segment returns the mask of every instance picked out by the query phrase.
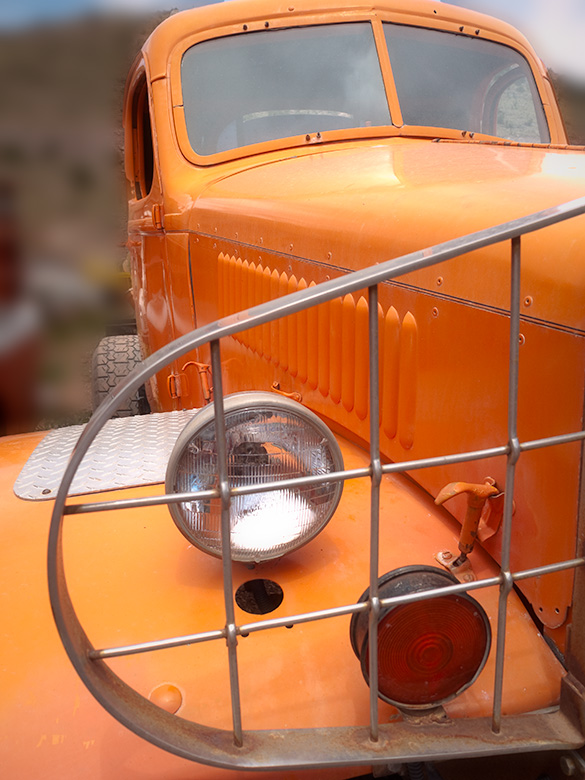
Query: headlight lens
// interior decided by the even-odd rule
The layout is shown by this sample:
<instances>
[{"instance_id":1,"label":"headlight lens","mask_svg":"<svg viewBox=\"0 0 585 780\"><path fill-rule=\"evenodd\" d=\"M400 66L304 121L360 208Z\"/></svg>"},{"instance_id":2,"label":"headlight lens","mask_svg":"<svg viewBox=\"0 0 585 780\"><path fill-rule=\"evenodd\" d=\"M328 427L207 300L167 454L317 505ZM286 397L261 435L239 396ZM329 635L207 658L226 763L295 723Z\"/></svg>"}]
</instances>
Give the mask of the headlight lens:
<instances>
[{"instance_id":1,"label":"headlight lens","mask_svg":"<svg viewBox=\"0 0 585 780\"><path fill-rule=\"evenodd\" d=\"M319 418L300 404L285 398L275 398L271 393L241 393L224 398L229 487L245 486L314 475L325 475L343 468L342 456L334 436ZM258 562L277 558L305 544L322 530L333 514L340 498L343 483L320 483L232 497L230 513L232 559L247 562ZM167 493L215 489L218 485L218 466L213 405L201 410L186 427L178 439L170 459L166 481ZM183 534L197 547L216 556L221 556L221 499L207 499L168 505L173 519Z\"/></svg>"}]
</instances>

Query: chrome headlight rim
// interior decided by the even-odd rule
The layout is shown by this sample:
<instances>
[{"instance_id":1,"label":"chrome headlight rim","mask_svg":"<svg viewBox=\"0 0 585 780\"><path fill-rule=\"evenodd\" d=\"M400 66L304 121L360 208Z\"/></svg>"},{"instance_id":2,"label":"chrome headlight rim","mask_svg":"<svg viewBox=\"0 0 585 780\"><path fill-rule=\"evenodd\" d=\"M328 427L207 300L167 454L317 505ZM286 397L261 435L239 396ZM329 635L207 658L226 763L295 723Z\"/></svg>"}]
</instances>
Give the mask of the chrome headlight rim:
<instances>
[{"instance_id":1,"label":"chrome headlight rim","mask_svg":"<svg viewBox=\"0 0 585 780\"><path fill-rule=\"evenodd\" d=\"M246 391L223 396L224 419L227 433L230 415L241 411L254 410L292 415L317 432L327 443L333 466L331 473L343 471L344 466L342 453L336 438L327 425L311 410L294 400L268 392L260 391ZM215 419L215 404L211 403L199 410L184 428L177 440L168 462L165 483L165 490L169 495L178 492L176 481L179 465L191 441ZM330 482L333 489L333 494L328 511L322 519L296 544L291 543L284 551L263 551L261 556L251 557L244 557L232 546L231 557L233 561L256 564L278 559L306 545L322 532L335 513L343 491L343 481ZM199 550L216 558L222 558L221 547L209 546L187 529L183 509L184 502L167 504L175 525L184 537ZM273 494L279 489L276 487L271 490L250 494L259 496ZM323 483L327 482L327 474L323 474ZM308 474L298 476L311 476Z\"/></svg>"}]
</instances>

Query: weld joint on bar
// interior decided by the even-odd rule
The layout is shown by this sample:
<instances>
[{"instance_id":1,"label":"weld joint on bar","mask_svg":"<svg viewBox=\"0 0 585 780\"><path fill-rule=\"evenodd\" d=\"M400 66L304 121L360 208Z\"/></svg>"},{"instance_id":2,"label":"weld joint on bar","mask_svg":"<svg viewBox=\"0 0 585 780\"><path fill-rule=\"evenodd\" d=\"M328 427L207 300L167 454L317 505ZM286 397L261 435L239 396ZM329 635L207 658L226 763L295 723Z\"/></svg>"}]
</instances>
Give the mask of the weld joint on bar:
<instances>
[{"instance_id":1,"label":"weld joint on bar","mask_svg":"<svg viewBox=\"0 0 585 780\"><path fill-rule=\"evenodd\" d=\"M383 474L382 464L380 459L381 458L377 457L372 459L371 464L371 478L373 486L378 487L381 483L382 478Z\"/></svg>"},{"instance_id":2,"label":"weld joint on bar","mask_svg":"<svg viewBox=\"0 0 585 780\"><path fill-rule=\"evenodd\" d=\"M238 644L237 639L238 634L238 630L237 626L233 623L228 623L225 628L226 644L227 647L234 647Z\"/></svg>"},{"instance_id":3,"label":"weld joint on bar","mask_svg":"<svg viewBox=\"0 0 585 780\"><path fill-rule=\"evenodd\" d=\"M380 599L376 596L369 598L370 608L371 612L377 624L381 609Z\"/></svg>"},{"instance_id":4,"label":"weld joint on bar","mask_svg":"<svg viewBox=\"0 0 585 780\"><path fill-rule=\"evenodd\" d=\"M507 571L501 570L500 575L500 585L501 591L507 594L512 590L514 582L514 577L512 573L508 570Z\"/></svg>"},{"instance_id":5,"label":"weld joint on bar","mask_svg":"<svg viewBox=\"0 0 585 780\"><path fill-rule=\"evenodd\" d=\"M222 508L229 508L230 504L231 496L231 492L229 482L228 480L220 479L218 486L218 490Z\"/></svg>"},{"instance_id":6,"label":"weld joint on bar","mask_svg":"<svg viewBox=\"0 0 585 780\"><path fill-rule=\"evenodd\" d=\"M508 449L508 462L513 465L517 463L519 458L522 451L522 447L518 438L519 437L512 437L509 442Z\"/></svg>"}]
</instances>

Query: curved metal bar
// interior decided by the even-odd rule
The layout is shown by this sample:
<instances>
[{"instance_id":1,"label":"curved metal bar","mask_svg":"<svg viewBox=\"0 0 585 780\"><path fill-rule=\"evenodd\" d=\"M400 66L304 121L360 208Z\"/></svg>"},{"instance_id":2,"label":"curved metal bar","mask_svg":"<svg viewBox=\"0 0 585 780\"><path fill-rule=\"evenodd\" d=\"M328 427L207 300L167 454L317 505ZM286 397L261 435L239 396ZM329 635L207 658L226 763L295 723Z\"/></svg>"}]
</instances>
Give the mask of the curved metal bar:
<instances>
[{"instance_id":1,"label":"curved metal bar","mask_svg":"<svg viewBox=\"0 0 585 780\"><path fill-rule=\"evenodd\" d=\"M178 755L214 766L263 769L289 769L387 763L391 738L393 760L412 759L412 727L407 724L380 725L377 744L370 742L367 728L288 730L286 741L281 731L247 732L243 747L234 746L234 732L215 729L171 715L147 700L116 676L95 650L77 618L67 587L63 561L62 528L68 491L77 469L95 436L124 400L148 379L167 364L200 346L322 303L478 249L532 232L585 212L585 197L553 208L364 269L230 316L189 333L155 353L129 374L116 392L99 407L85 428L73 452L56 496L49 533L48 556L49 594L57 628L66 651L81 678L98 701L124 725L156 745ZM489 720L469 720L460 727L461 737L454 742L442 740L439 746L434 735L416 733L418 757L441 758L489 753L497 743L499 752L507 752L500 736L491 734ZM550 739L546 746L577 747L582 738L561 714L557 717L553 714L539 727L548 729ZM543 749L540 740L526 740L523 722L517 729L517 742L510 743L509 752L516 752L522 742L524 749ZM493 454L516 455L519 450L516 438L511 436L508 445L494 450ZM511 585L512 577L506 565L494 584ZM514 718L507 720L507 734L514 732ZM224 631L236 629L232 621Z\"/></svg>"}]
</instances>

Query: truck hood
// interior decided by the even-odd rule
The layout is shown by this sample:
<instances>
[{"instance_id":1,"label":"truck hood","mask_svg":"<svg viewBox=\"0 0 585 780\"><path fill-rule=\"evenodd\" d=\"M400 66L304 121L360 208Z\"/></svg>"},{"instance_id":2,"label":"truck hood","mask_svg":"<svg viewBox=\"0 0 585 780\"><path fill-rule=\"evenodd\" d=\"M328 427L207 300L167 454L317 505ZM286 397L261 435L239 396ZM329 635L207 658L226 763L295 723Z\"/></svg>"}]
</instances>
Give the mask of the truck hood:
<instances>
[{"instance_id":1,"label":"truck hood","mask_svg":"<svg viewBox=\"0 0 585 780\"><path fill-rule=\"evenodd\" d=\"M192 216L194 230L245 244L331 266L333 274L367 266L529 214L583 196L585 178L585 155L580 151L408 139L390 140L306 150L277 161L272 157L251 168L212 181L195 200ZM523 279L525 290L534 300L529 317L578 330L585 330L585 270L581 261L585 250L585 216L524 238L525 256ZM509 247L502 245L475 253L476 260L484 263L487 251L494 273L470 273L470 256L448 261L443 294L498 309L508 307L507 290ZM403 277L403 282L436 291L436 268ZM564 302L561 308L550 297L551 281Z\"/></svg>"}]
</instances>

